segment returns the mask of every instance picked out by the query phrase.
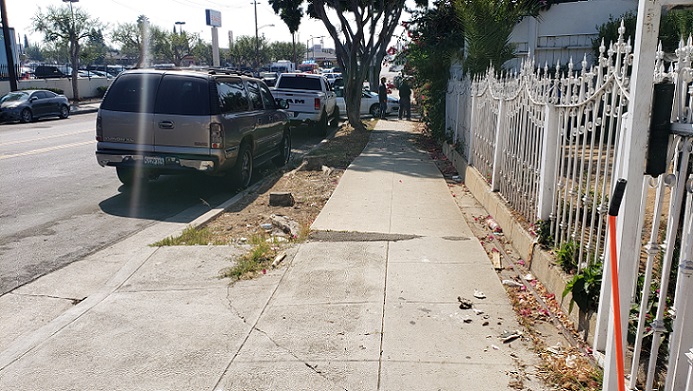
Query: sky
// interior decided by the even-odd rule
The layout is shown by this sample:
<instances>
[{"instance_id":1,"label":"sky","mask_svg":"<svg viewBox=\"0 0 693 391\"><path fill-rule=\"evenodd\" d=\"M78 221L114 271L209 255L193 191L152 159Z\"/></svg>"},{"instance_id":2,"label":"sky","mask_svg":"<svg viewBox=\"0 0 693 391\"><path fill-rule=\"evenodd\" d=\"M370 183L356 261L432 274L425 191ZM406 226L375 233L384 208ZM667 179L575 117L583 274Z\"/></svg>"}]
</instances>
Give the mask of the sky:
<instances>
[{"instance_id":1,"label":"sky","mask_svg":"<svg viewBox=\"0 0 693 391\"><path fill-rule=\"evenodd\" d=\"M93 18L97 18L111 28L123 23L135 23L139 15L146 15L152 24L162 28L173 29L177 21L186 23L176 26L177 31L181 25L184 31L198 33L204 41L211 42L211 27L206 26L205 9L211 9L221 12L221 25L218 29L219 45L224 48L228 47L228 38L230 30L234 37L255 35L255 19L254 4L252 0L79 0L72 5L85 11ZM69 4L59 0L5 0L9 26L14 28L23 42L24 35L28 36L30 43L42 42L42 35L33 32L32 19L37 13L39 9L45 12L49 6L61 7ZM291 35L285 24L274 12L267 0L257 1L257 23L260 36L265 36L268 41L291 42ZM319 44L321 39L310 38L324 36L323 47L335 48L322 22L304 16L297 35L297 43Z\"/></svg>"},{"instance_id":2,"label":"sky","mask_svg":"<svg viewBox=\"0 0 693 391\"><path fill-rule=\"evenodd\" d=\"M211 42L211 27L206 25L205 10L210 9L221 12L221 25L218 29L219 43L220 47L228 47L229 30L233 33L234 38L245 35L255 37L255 21L254 4L252 0L80 0L74 3L72 7L78 7L111 28L123 23L135 23L139 15L146 15L152 24L161 28L178 29L182 26L184 31L198 33L204 41ZM42 35L33 32L32 19L37 13L39 9L45 12L49 6L59 7L69 5L59 0L5 0L9 25L14 28L22 40L26 33L31 43L42 42ZM257 22L260 37L264 35L269 41L291 42L291 35L285 24L274 12L267 0L257 2ZM312 37L325 36L324 47L334 47L327 31L321 21L303 17L296 41L305 43ZM310 44L318 44L320 39L313 39ZM176 22L186 22L176 26Z\"/></svg>"}]
</instances>

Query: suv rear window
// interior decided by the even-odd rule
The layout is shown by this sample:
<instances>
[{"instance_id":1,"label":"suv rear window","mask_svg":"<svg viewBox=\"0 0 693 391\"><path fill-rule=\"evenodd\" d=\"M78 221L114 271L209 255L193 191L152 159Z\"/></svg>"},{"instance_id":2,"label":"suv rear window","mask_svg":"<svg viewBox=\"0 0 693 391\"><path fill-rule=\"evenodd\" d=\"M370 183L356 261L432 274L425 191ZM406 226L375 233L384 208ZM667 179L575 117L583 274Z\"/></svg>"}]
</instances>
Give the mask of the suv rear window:
<instances>
[{"instance_id":1,"label":"suv rear window","mask_svg":"<svg viewBox=\"0 0 693 391\"><path fill-rule=\"evenodd\" d=\"M119 77L110 87L101 105L102 109L125 112L138 112L151 113L153 110L153 104L161 77L161 75L153 74L127 74Z\"/></svg>"},{"instance_id":2,"label":"suv rear window","mask_svg":"<svg viewBox=\"0 0 693 391\"><path fill-rule=\"evenodd\" d=\"M160 114L189 115L210 115L210 89L208 81L202 78L177 75L165 75L160 85L156 100L155 113Z\"/></svg>"}]
</instances>

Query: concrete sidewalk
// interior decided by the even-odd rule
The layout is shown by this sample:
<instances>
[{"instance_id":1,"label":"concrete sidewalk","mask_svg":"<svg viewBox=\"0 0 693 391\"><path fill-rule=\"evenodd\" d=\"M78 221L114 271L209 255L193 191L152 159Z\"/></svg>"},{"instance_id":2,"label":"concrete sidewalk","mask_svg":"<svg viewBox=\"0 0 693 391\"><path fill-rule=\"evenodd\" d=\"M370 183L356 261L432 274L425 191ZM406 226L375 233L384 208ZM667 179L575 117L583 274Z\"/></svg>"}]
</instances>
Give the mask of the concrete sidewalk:
<instances>
[{"instance_id":1,"label":"concrete sidewalk","mask_svg":"<svg viewBox=\"0 0 693 391\"><path fill-rule=\"evenodd\" d=\"M230 285L216 276L241 250L228 246L151 248L146 245L181 229L180 225L162 222L116 245L0 297L0 389L23 390L490 390L517 389L517 378L522 377L525 389L544 390L533 374L537 358L521 338L505 345L498 336L520 328L507 296L479 241L473 236L439 171L426 155L414 147L411 121L380 121L367 147L346 171L332 197L314 223L315 239L294 247L283 266L259 278ZM474 309L460 310L458 296L473 301ZM474 298L475 291L482 291L486 298Z\"/></svg>"}]
</instances>

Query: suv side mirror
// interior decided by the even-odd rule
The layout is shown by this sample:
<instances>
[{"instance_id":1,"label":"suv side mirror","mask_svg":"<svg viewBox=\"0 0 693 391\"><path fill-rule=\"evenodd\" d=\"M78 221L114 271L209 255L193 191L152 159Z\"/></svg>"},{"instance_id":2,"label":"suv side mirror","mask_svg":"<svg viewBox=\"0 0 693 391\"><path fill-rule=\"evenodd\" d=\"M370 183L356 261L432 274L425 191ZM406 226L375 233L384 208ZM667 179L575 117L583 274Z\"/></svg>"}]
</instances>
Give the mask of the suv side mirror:
<instances>
[{"instance_id":1,"label":"suv side mirror","mask_svg":"<svg viewBox=\"0 0 693 391\"><path fill-rule=\"evenodd\" d=\"M275 101L278 107L282 109L287 109L289 108L289 104L285 99L281 98L276 98Z\"/></svg>"}]
</instances>

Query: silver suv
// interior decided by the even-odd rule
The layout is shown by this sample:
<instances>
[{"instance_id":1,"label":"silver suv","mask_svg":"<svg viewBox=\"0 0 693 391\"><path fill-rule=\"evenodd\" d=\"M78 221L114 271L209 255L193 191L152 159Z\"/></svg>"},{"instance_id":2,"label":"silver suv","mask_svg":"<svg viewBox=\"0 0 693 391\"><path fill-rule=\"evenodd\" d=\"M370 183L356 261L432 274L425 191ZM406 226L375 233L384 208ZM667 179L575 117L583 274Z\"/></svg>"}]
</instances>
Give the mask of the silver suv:
<instances>
[{"instance_id":1,"label":"silver suv","mask_svg":"<svg viewBox=\"0 0 693 391\"><path fill-rule=\"evenodd\" d=\"M128 187L137 181L157 178L160 174L201 173L228 178L234 187L243 188L249 186L254 166L271 160L279 166L288 163L291 150L291 138L287 113L283 109L288 107L285 101L276 102L267 86L260 80L230 71L160 70L134 70L121 73L113 82L102 101L97 117L96 130L97 147L96 156L99 165L115 167L120 181Z\"/></svg>"}]
</instances>

